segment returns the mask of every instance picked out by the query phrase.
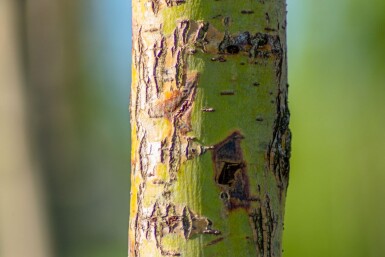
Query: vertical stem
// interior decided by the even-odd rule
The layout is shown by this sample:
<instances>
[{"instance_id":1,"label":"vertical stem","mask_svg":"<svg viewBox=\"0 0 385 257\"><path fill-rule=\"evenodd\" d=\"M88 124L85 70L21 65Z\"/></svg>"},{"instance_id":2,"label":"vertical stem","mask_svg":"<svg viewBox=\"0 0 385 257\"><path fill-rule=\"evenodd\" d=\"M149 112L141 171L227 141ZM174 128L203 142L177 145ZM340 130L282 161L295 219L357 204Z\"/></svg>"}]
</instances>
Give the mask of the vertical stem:
<instances>
[{"instance_id":1,"label":"vertical stem","mask_svg":"<svg viewBox=\"0 0 385 257\"><path fill-rule=\"evenodd\" d=\"M248 1L150 0L133 1L133 58L131 112L132 134L132 181L129 238L130 256L259 256L264 257L281 256L284 207L289 171L290 144L289 113L287 106L286 27L285 1Z\"/></svg>"}]
</instances>

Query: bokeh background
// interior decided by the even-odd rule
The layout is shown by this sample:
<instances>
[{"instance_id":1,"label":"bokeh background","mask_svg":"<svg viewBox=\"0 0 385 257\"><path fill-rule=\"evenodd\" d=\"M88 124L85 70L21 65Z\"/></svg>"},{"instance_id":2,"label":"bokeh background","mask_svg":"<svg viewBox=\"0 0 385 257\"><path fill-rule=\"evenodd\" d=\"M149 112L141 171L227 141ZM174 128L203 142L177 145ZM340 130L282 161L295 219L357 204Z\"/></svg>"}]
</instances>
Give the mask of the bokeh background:
<instances>
[{"instance_id":1,"label":"bokeh background","mask_svg":"<svg viewBox=\"0 0 385 257\"><path fill-rule=\"evenodd\" d=\"M128 101L129 97L131 55L130 0L0 0L0 257L87 257L126 256L129 191L129 158L130 154ZM291 122L293 137L290 186L288 192L284 238L284 257L385 257L385 2L381 0L288 0L288 44Z\"/></svg>"}]
</instances>

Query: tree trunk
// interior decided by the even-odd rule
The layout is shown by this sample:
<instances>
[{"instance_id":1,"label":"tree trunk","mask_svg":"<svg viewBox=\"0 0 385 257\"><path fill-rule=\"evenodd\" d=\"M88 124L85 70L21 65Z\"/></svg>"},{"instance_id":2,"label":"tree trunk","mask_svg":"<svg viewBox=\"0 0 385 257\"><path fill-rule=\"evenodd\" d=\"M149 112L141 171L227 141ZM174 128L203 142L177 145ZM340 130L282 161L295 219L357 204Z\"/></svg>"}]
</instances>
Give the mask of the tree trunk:
<instances>
[{"instance_id":1,"label":"tree trunk","mask_svg":"<svg viewBox=\"0 0 385 257\"><path fill-rule=\"evenodd\" d=\"M222 257L245 256L281 256L284 207L288 183L290 148L289 112L287 106L286 27L286 9L285 0L230 1L226 0L209 1L191 0L135 0L133 4L133 59L131 105L132 141L131 205L129 231L129 255L133 257L162 256L218 256Z\"/></svg>"}]
</instances>

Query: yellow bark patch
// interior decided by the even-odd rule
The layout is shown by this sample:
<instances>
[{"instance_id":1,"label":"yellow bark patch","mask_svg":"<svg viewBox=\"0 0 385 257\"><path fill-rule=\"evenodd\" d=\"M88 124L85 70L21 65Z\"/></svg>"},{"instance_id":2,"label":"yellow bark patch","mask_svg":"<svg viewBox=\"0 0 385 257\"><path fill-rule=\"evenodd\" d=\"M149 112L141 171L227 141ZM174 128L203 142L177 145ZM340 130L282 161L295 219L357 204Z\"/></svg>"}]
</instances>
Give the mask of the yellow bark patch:
<instances>
[{"instance_id":1,"label":"yellow bark patch","mask_svg":"<svg viewBox=\"0 0 385 257\"><path fill-rule=\"evenodd\" d=\"M135 175L131 170L131 179L130 208L130 217L135 217L138 208L137 206L138 188L139 190L140 180L141 180L138 174ZM132 219L130 222L129 227L130 225L129 233L128 238L129 236L129 245L131 253L134 250L135 246L135 230L134 225L135 227L134 221L136 220Z\"/></svg>"},{"instance_id":2,"label":"yellow bark patch","mask_svg":"<svg viewBox=\"0 0 385 257\"><path fill-rule=\"evenodd\" d=\"M153 183L154 181L154 179L148 179L147 183L146 184L145 190L142 202L142 208L148 208L154 205L157 200L162 193L163 191L163 186L157 183Z\"/></svg>"},{"instance_id":3,"label":"yellow bark patch","mask_svg":"<svg viewBox=\"0 0 385 257\"><path fill-rule=\"evenodd\" d=\"M137 71L134 64L133 66L132 64L132 84L135 85L138 83L138 75ZM132 87L132 90L136 90L136 87Z\"/></svg>"},{"instance_id":4,"label":"yellow bark patch","mask_svg":"<svg viewBox=\"0 0 385 257\"><path fill-rule=\"evenodd\" d=\"M156 166L154 176L151 176L148 180L146 184L145 191L143 199L143 207L145 208L153 206L155 203L160 197L164 190L164 184L169 178L167 169L168 169L166 164L160 163Z\"/></svg>"},{"instance_id":5,"label":"yellow bark patch","mask_svg":"<svg viewBox=\"0 0 385 257\"><path fill-rule=\"evenodd\" d=\"M161 163L156 166L156 170L155 175L158 180L166 181L168 178L169 177L168 168L166 164Z\"/></svg>"},{"instance_id":6,"label":"yellow bark patch","mask_svg":"<svg viewBox=\"0 0 385 257\"><path fill-rule=\"evenodd\" d=\"M138 145L137 134L136 129L137 131L137 127L135 123L132 123L131 126L131 148L132 146L131 155L131 165L134 166L136 162L136 149L138 149Z\"/></svg>"},{"instance_id":7,"label":"yellow bark patch","mask_svg":"<svg viewBox=\"0 0 385 257\"><path fill-rule=\"evenodd\" d=\"M155 241L153 240L143 240L140 245L140 249L138 249L143 255L144 256L160 257L164 257L161 253L161 252L158 248Z\"/></svg>"},{"instance_id":8,"label":"yellow bark patch","mask_svg":"<svg viewBox=\"0 0 385 257\"><path fill-rule=\"evenodd\" d=\"M137 201L138 191L140 184L141 178L140 180L140 175L137 174L137 175L132 174L131 179L132 182L131 187L131 191L130 210L130 215L135 215L137 211Z\"/></svg>"},{"instance_id":9,"label":"yellow bark patch","mask_svg":"<svg viewBox=\"0 0 385 257\"><path fill-rule=\"evenodd\" d=\"M179 91L166 91L164 94L164 101L167 100L169 100L176 97L177 96Z\"/></svg>"},{"instance_id":10,"label":"yellow bark patch","mask_svg":"<svg viewBox=\"0 0 385 257\"><path fill-rule=\"evenodd\" d=\"M185 240L182 235L178 234L166 234L162 239L162 244L166 246L168 251L178 252L180 251L179 247L185 243Z\"/></svg>"},{"instance_id":11,"label":"yellow bark patch","mask_svg":"<svg viewBox=\"0 0 385 257\"><path fill-rule=\"evenodd\" d=\"M172 130L172 125L169 119L165 118L158 118L160 119L156 119L157 134L155 138L155 141L161 141L170 136L171 136Z\"/></svg>"}]
</instances>

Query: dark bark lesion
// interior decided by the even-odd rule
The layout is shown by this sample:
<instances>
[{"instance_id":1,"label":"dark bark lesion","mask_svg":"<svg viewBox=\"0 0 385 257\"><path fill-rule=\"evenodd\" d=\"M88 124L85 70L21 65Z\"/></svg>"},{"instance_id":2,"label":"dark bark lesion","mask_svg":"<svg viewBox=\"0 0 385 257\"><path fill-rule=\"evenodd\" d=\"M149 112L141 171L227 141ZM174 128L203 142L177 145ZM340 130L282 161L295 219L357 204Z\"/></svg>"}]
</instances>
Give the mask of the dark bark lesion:
<instances>
[{"instance_id":1,"label":"dark bark lesion","mask_svg":"<svg viewBox=\"0 0 385 257\"><path fill-rule=\"evenodd\" d=\"M280 43L280 39L278 35L273 35L259 32L252 34L247 31L235 34L231 34L227 31L226 31L222 40L218 46L218 54L227 54L231 55L243 53L247 53L250 58L264 57L265 58L269 57L272 55L279 56L282 52L281 44Z\"/></svg>"},{"instance_id":2,"label":"dark bark lesion","mask_svg":"<svg viewBox=\"0 0 385 257\"><path fill-rule=\"evenodd\" d=\"M212 157L214 165L215 181L222 191L220 197L229 211L239 207L248 208L250 203L249 182L246 166L241 147L241 140L244 138L240 132L236 131L221 142L215 145L212 150Z\"/></svg>"},{"instance_id":3,"label":"dark bark lesion","mask_svg":"<svg viewBox=\"0 0 385 257\"><path fill-rule=\"evenodd\" d=\"M252 226L253 224L254 238L256 243L257 249L260 255L260 256L264 256L264 246L265 242L263 232L263 218L262 211L261 207L254 209L249 215L251 222Z\"/></svg>"},{"instance_id":4,"label":"dark bark lesion","mask_svg":"<svg viewBox=\"0 0 385 257\"><path fill-rule=\"evenodd\" d=\"M287 95L280 91L279 91L275 101L276 105L276 117L274 123L273 132L273 136L266 153L266 156L268 168L273 173L275 178L277 182L277 186L279 190L279 200L282 200L283 196L286 195L286 191L288 186L290 166L291 148L291 140L292 136L290 128L289 129L290 114L289 110L287 106Z\"/></svg>"},{"instance_id":5,"label":"dark bark lesion","mask_svg":"<svg viewBox=\"0 0 385 257\"><path fill-rule=\"evenodd\" d=\"M274 246L273 244L278 222L278 215L275 214L271 207L270 199L269 195L266 194L263 199L259 203L258 207L252 209L249 214L250 222L252 226L254 233L254 238L258 252L260 257L270 257L274 256Z\"/></svg>"}]
</instances>

